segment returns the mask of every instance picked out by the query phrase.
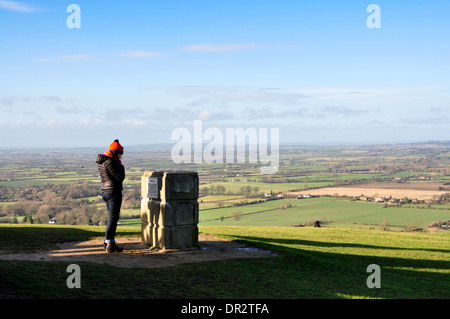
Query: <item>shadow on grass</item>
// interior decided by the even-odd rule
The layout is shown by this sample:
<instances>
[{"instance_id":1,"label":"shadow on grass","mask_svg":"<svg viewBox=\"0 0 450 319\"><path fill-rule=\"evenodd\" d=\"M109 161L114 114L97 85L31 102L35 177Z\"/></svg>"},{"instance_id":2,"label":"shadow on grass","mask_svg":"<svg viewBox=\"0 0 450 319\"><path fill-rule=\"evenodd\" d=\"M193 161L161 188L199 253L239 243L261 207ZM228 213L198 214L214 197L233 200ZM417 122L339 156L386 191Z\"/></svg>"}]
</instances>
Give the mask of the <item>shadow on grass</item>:
<instances>
[{"instance_id":1,"label":"shadow on grass","mask_svg":"<svg viewBox=\"0 0 450 319\"><path fill-rule=\"evenodd\" d=\"M365 244L353 243L340 243L332 242L316 241L293 239L279 239L269 238L253 237L239 236L241 237L233 236L239 238L236 240L241 240L247 242L262 243L264 245L272 243L283 245L302 245L318 247L327 247L331 248L335 247L340 248L350 248L373 249L391 250L410 251L424 251L433 252L450 253L450 249L419 248L410 248L390 246L369 245Z\"/></svg>"},{"instance_id":2,"label":"shadow on grass","mask_svg":"<svg viewBox=\"0 0 450 319\"><path fill-rule=\"evenodd\" d=\"M348 243L337 243L290 239L282 239L232 235L236 240L272 251L282 252L287 271L294 264L303 277L298 282L309 281L308 285L314 286L329 298L350 296L361 298L368 298L447 299L450 293L450 250L444 249L413 248L393 247ZM293 245L317 247L348 248L359 248L369 250L360 255L349 253L323 252L312 249L297 248ZM381 267L381 289L368 288L366 281L373 272L367 272L367 267L373 263ZM372 250L391 250L396 257L378 255L370 255ZM444 258L440 260L427 259L427 252L442 253ZM408 251L417 258L400 257L401 251Z\"/></svg>"},{"instance_id":3,"label":"shadow on grass","mask_svg":"<svg viewBox=\"0 0 450 319\"><path fill-rule=\"evenodd\" d=\"M48 250L57 248L57 243L76 241L83 241L95 238L104 237L106 228L97 226L59 226L37 225L15 225L13 226L0 226L0 241L1 245L0 250L8 252L30 252L42 250ZM133 236L140 235L140 231L126 230L123 228L118 228L116 235L117 237L124 236Z\"/></svg>"}]
</instances>

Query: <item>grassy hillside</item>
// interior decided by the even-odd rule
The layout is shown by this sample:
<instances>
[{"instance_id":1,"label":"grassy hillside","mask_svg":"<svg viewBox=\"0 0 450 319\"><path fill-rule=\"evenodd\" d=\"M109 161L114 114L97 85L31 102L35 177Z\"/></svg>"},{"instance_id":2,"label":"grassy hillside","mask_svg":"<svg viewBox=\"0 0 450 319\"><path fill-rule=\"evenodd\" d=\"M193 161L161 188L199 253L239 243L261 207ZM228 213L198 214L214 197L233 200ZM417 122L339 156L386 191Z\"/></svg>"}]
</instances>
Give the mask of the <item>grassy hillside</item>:
<instances>
[{"instance_id":1,"label":"grassy hillside","mask_svg":"<svg viewBox=\"0 0 450 319\"><path fill-rule=\"evenodd\" d=\"M82 289L68 289L66 285L68 262L33 262L0 260L0 280L1 294L11 297L55 298L267 298L293 299L298 298L423 298L446 299L450 294L450 233L399 233L357 229L266 227L210 227L200 227L201 233L242 241L254 246L278 252L281 256L258 259L238 259L179 265L162 269L121 269L106 265L78 263L82 270ZM20 226L0 225L0 240L2 249L28 251L39 249L49 249L56 242L85 239L103 236L103 227L37 226L32 225ZM369 275L366 271L370 264L378 264L381 269L381 289L369 289L365 283ZM139 227L119 227L119 236L139 235Z\"/></svg>"}]
</instances>

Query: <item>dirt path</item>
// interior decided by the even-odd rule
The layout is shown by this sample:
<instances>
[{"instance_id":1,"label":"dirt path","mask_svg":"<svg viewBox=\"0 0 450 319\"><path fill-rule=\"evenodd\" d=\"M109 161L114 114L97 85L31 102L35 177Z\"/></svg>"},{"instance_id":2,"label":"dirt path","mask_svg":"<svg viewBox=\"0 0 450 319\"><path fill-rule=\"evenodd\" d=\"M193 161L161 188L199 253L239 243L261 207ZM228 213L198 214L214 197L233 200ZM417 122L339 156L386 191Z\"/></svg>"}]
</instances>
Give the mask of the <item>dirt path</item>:
<instances>
[{"instance_id":1,"label":"dirt path","mask_svg":"<svg viewBox=\"0 0 450 319\"><path fill-rule=\"evenodd\" d=\"M277 256L274 252L249 247L243 244L200 234L199 239L200 249L181 251L163 251L155 249L151 249L147 246L141 243L140 237L117 238L118 245L124 247L123 253L106 253L103 249L103 239L97 239L80 242L71 242L59 244L60 249L53 251L33 253L6 253L0 252L0 259L7 260L57 261L67 261L72 263L81 262L90 262L102 264L107 264L123 268L155 268L166 267L186 263L192 263L205 261L229 259L234 258L255 258Z\"/></svg>"}]
</instances>

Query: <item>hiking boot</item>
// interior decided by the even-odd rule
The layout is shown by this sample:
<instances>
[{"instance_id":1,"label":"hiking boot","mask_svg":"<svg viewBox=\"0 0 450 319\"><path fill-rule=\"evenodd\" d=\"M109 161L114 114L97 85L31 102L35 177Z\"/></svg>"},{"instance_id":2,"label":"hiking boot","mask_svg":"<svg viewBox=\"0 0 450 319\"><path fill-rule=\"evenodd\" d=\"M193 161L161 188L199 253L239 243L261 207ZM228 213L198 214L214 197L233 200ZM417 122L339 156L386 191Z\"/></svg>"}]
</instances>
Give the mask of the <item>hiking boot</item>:
<instances>
[{"instance_id":1,"label":"hiking boot","mask_svg":"<svg viewBox=\"0 0 450 319\"><path fill-rule=\"evenodd\" d=\"M110 244L107 244L106 247L106 252L110 253L117 252L122 252L123 250L123 248L118 246L114 243Z\"/></svg>"}]
</instances>

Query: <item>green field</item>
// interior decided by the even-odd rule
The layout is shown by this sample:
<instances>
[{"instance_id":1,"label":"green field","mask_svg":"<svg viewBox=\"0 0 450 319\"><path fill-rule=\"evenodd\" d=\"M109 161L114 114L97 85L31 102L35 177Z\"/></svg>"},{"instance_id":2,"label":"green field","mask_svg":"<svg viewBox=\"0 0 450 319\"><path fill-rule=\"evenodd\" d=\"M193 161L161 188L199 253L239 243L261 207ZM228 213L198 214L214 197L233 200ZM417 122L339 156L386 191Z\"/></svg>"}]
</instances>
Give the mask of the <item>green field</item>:
<instances>
[{"instance_id":1,"label":"green field","mask_svg":"<svg viewBox=\"0 0 450 319\"><path fill-rule=\"evenodd\" d=\"M205 196L201 196L198 200L199 204L199 209L202 210L210 209L214 208L230 206L234 204L241 203L244 201L250 203L255 201L258 199L249 199L244 196L232 195L209 195Z\"/></svg>"},{"instance_id":2,"label":"green field","mask_svg":"<svg viewBox=\"0 0 450 319\"><path fill-rule=\"evenodd\" d=\"M76 262L82 269L82 285L80 289L68 289L66 285L68 262L24 261L0 260L0 284L2 296L12 298L86 298L90 299L117 298L136 299L183 298L196 299L200 298L253 299L299 299L310 298L319 299L376 298L399 299L447 299L450 294L450 234L442 232L436 233L404 233L357 229L262 227L199 227L202 233L247 243L252 246L277 252L280 256L254 259L236 259L183 264L162 269L138 268L130 269L83 262ZM90 239L103 236L104 227L83 226L0 225L0 240L3 250L19 251L23 253L44 249L53 249L58 242ZM366 282L369 275L367 267L373 264L380 266L381 288L368 288ZM118 237L139 235L140 227L120 227Z\"/></svg>"},{"instance_id":3,"label":"green field","mask_svg":"<svg viewBox=\"0 0 450 319\"><path fill-rule=\"evenodd\" d=\"M200 225L211 226L292 226L307 222L313 220L321 220L331 222L377 225L388 222L389 225L397 226L414 225L424 227L435 221L450 219L450 212L445 210L407 208L383 208L384 204L352 201L348 200L339 200L329 197L322 198L298 199L291 198L287 199L275 200L238 207L231 207L206 210L200 212ZM237 221L232 216L235 211L239 211L242 213L241 218ZM291 204L291 208L283 208L286 204Z\"/></svg>"}]
</instances>

